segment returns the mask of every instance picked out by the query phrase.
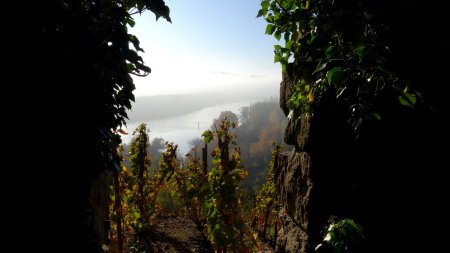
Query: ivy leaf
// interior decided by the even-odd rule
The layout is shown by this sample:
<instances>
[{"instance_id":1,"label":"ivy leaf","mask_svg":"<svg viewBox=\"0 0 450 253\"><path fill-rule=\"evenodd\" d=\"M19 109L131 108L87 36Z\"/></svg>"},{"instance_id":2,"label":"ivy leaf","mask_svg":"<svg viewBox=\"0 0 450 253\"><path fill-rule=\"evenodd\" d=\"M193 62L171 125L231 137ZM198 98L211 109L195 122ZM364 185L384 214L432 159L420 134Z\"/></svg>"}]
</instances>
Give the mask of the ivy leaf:
<instances>
[{"instance_id":1,"label":"ivy leaf","mask_svg":"<svg viewBox=\"0 0 450 253\"><path fill-rule=\"evenodd\" d=\"M359 62L360 64L369 53L370 52L370 48L364 45L362 46L361 46L355 49L355 52L358 56Z\"/></svg>"},{"instance_id":2,"label":"ivy leaf","mask_svg":"<svg viewBox=\"0 0 450 253\"><path fill-rule=\"evenodd\" d=\"M267 13L267 9L260 9L258 12L257 16L255 17L258 18L263 16Z\"/></svg>"},{"instance_id":3,"label":"ivy leaf","mask_svg":"<svg viewBox=\"0 0 450 253\"><path fill-rule=\"evenodd\" d=\"M402 105L407 107L414 108L414 107L416 103L416 95L412 93L408 92L404 92L400 97L399 95L399 100Z\"/></svg>"},{"instance_id":4,"label":"ivy leaf","mask_svg":"<svg viewBox=\"0 0 450 253\"><path fill-rule=\"evenodd\" d=\"M286 41L286 43L285 48L290 49L292 46L294 42L293 40L290 40Z\"/></svg>"},{"instance_id":5,"label":"ivy leaf","mask_svg":"<svg viewBox=\"0 0 450 253\"><path fill-rule=\"evenodd\" d=\"M279 41L281 38L281 31L279 30L277 30L274 35L275 38Z\"/></svg>"},{"instance_id":6,"label":"ivy leaf","mask_svg":"<svg viewBox=\"0 0 450 253\"><path fill-rule=\"evenodd\" d=\"M332 45L331 45L329 46L328 46L325 52L326 57L330 60L333 59L337 58L339 52L338 51L337 47Z\"/></svg>"},{"instance_id":7,"label":"ivy leaf","mask_svg":"<svg viewBox=\"0 0 450 253\"><path fill-rule=\"evenodd\" d=\"M276 27L272 24L268 24L266 27L266 29L265 33L269 35L272 35L275 31Z\"/></svg>"},{"instance_id":8,"label":"ivy leaf","mask_svg":"<svg viewBox=\"0 0 450 253\"><path fill-rule=\"evenodd\" d=\"M261 5L262 9L267 9L269 7L270 1L268 0L263 0L262 2L261 0Z\"/></svg>"},{"instance_id":9,"label":"ivy leaf","mask_svg":"<svg viewBox=\"0 0 450 253\"><path fill-rule=\"evenodd\" d=\"M149 1L146 4L147 9L148 9L154 13L156 17L156 21L161 17L162 17L171 23L170 12L170 11L169 7L165 5L164 1L159 1L161 0L157 1Z\"/></svg>"},{"instance_id":10,"label":"ivy leaf","mask_svg":"<svg viewBox=\"0 0 450 253\"><path fill-rule=\"evenodd\" d=\"M326 61L322 61L324 60L320 61L318 65L312 74L314 75L316 73L322 70L326 67L328 62Z\"/></svg>"},{"instance_id":11,"label":"ivy leaf","mask_svg":"<svg viewBox=\"0 0 450 253\"><path fill-rule=\"evenodd\" d=\"M133 44L134 48L138 51L144 52L144 51L140 46L140 42L136 36L134 35L129 34L129 41Z\"/></svg>"},{"instance_id":12,"label":"ivy leaf","mask_svg":"<svg viewBox=\"0 0 450 253\"><path fill-rule=\"evenodd\" d=\"M134 22L133 18L129 18L127 19L127 23L130 27L134 27L135 25L135 20Z\"/></svg>"},{"instance_id":13,"label":"ivy leaf","mask_svg":"<svg viewBox=\"0 0 450 253\"><path fill-rule=\"evenodd\" d=\"M329 85L334 84L338 87L347 79L346 72L339 67L336 67L328 71L326 75L328 82Z\"/></svg>"},{"instance_id":14,"label":"ivy leaf","mask_svg":"<svg viewBox=\"0 0 450 253\"><path fill-rule=\"evenodd\" d=\"M210 130L206 130L206 132L205 130L201 136L204 137L204 141L207 145L213 138L213 135L211 131Z\"/></svg>"}]
</instances>

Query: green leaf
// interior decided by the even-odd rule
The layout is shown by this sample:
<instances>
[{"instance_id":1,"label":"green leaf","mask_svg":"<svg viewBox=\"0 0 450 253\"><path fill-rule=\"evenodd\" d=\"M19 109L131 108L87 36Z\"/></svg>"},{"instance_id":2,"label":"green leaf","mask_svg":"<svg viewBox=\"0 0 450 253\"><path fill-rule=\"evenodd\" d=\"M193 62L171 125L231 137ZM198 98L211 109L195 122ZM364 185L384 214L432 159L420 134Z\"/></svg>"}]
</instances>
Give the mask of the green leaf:
<instances>
[{"instance_id":1,"label":"green leaf","mask_svg":"<svg viewBox=\"0 0 450 253\"><path fill-rule=\"evenodd\" d=\"M280 62L280 58L281 58L279 54L275 54L274 57L274 63Z\"/></svg>"},{"instance_id":2,"label":"green leaf","mask_svg":"<svg viewBox=\"0 0 450 253\"><path fill-rule=\"evenodd\" d=\"M338 51L337 47L336 47L332 45L328 46L325 52L326 57L330 60L333 59L337 58L339 52Z\"/></svg>"},{"instance_id":3,"label":"green leaf","mask_svg":"<svg viewBox=\"0 0 450 253\"><path fill-rule=\"evenodd\" d=\"M276 23L277 23L280 18L280 15L282 15L278 12L276 12L273 19L275 24Z\"/></svg>"},{"instance_id":4,"label":"green leaf","mask_svg":"<svg viewBox=\"0 0 450 253\"><path fill-rule=\"evenodd\" d=\"M371 113L372 118L373 118L377 120L381 120L381 115L378 113Z\"/></svg>"},{"instance_id":5,"label":"green leaf","mask_svg":"<svg viewBox=\"0 0 450 253\"><path fill-rule=\"evenodd\" d=\"M277 30L274 35L275 38L279 41L281 38L281 31L279 30Z\"/></svg>"},{"instance_id":6,"label":"green leaf","mask_svg":"<svg viewBox=\"0 0 450 253\"><path fill-rule=\"evenodd\" d=\"M399 100L402 105L408 107L414 108L414 107L416 103L416 95L412 93L406 92L404 92L400 97L399 95Z\"/></svg>"},{"instance_id":7,"label":"green leaf","mask_svg":"<svg viewBox=\"0 0 450 253\"><path fill-rule=\"evenodd\" d=\"M286 41L286 43L285 48L290 49L294 43L294 41L292 40L288 40L290 41Z\"/></svg>"},{"instance_id":8,"label":"green leaf","mask_svg":"<svg viewBox=\"0 0 450 253\"><path fill-rule=\"evenodd\" d=\"M305 91L308 92L310 91L310 85L305 85L304 88Z\"/></svg>"},{"instance_id":9,"label":"green leaf","mask_svg":"<svg viewBox=\"0 0 450 253\"><path fill-rule=\"evenodd\" d=\"M276 28L275 25L271 24L269 24L266 26L266 30L265 33L269 35L272 35L275 31Z\"/></svg>"},{"instance_id":10,"label":"green leaf","mask_svg":"<svg viewBox=\"0 0 450 253\"><path fill-rule=\"evenodd\" d=\"M326 61L322 61L324 60L320 61L318 65L312 74L314 74L319 71L323 70L327 65L328 62Z\"/></svg>"},{"instance_id":11,"label":"green leaf","mask_svg":"<svg viewBox=\"0 0 450 253\"><path fill-rule=\"evenodd\" d=\"M132 18L128 18L130 19L127 19L127 23L130 27L134 27L135 26L135 22Z\"/></svg>"},{"instance_id":12,"label":"green leaf","mask_svg":"<svg viewBox=\"0 0 450 253\"><path fill-rule=\"evenodd\" d=\"M317 36L314 35L313 34L307 42L308 45L310 45L316 40Z\"/></svg>"},{"instance_id":13,"label":"green leaf","mask_svg":"<svg viewBox=\"0 0 450 253\"><path fill-rule=\"evenodd\" d=\"M267 9L260 9L258 12L257 16L255 17L258 18L263 16L267 13Z\"/></svg>"},{"instance_id":14,"label":"green leaf","mask_svg":"<svg viewBox=\"0 0 450 253\"><path fill-rule=\"evenodd\" d=\"M261 3L262 10L263 9L267 9L269 7L270 1L271 0L262 0Z\"/></svg>"},{"instance_id":15,"label":"green leaf","mask_svg":"<svg viewBox=\"0 0 450 253\"><path fill-rule=\"evenodd\" d=\"M369 53L370 52L370 48L364 45L362 46L361 46L355 49L355 52L358 56L359 62L360 64Z\"/></svg>"},{"instance_id":16,"label":"green leaf","mask_svg":"<svg viewBox=\"0 0 450 253\"><path fill-rule=\"evenodd\" d=\"M347 77L346 72L339 67L336 67L328 71L326 75L328 82L329 85L334 84L338 87L345 81Z\"/></svg>"},{"instance_id":17,"label":"green leaf","mask_svg":"<svg viewBox=\"0 0 450 253\"><path fill-rule=\"evenodd\" d=\"M213 138L213 133L209 130L207 130L203 132L202 137L204 137L204 141L207 145Z\"/></svg>"},{"instance_id":18,"label":"green leaf","mask_svg":"<svg viewBox=\"0 0 450 253\"><path fill-rule=\"evenodd\" d=\"M142 218L141 217L141 213L140 215L139 211L135 210L133 213L133 217L136 219Z\"/></svg>"},{"instance_id":19,"label":"green leaf","mask_svg":"<svg viewBox=\"0 0 450 253\"><path fill-rule=\"evenodd\" d=\"M217 209L214 209L210 215L210 218L215 219L216 219L219 213Z\"/></svg>"},{"instance_id":20,"label":"green leaf","mask_svg":"<svg viewBox=\"0 0 450 253\"><path fill-rule=\"evenodd\" d=\"M127 63L127 69L130 74L135 68L133 64L131 63Z\"/></svg>"}]
</instances>

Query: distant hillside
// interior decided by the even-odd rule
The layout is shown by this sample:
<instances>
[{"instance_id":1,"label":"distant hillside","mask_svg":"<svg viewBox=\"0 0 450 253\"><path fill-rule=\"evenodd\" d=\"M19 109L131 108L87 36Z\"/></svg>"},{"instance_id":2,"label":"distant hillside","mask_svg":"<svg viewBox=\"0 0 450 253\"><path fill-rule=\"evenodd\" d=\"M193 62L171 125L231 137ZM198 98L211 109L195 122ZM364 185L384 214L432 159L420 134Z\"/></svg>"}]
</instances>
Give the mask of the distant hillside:
<instances>
[{"instance_id":1,"label":"distant hillside","mask_svg":"<svg viewBox=\"0 0 450 253\"><path fill-rule=\"evenodd\" d=\"M242 164L249 173L248 177L244 182L244 186L250 187L256 192L265 180L265 173L267 169L273 147L272 143L281 144L288 146L284 142L283 138L285 129L287 124L287 119L281 109L277 98L270 98L272 99L257 102L241 108L239 115L234 114L233 112L227 111L222 112L219 117L213 120L211 130L221 118L226 117L233 121L239 120L238 127L233 131L237 136L237 143L241 151ZM200 138L196 149L198 153L204 145ZM217 144L213 140L208 148L210 153ZM200 157L200 152L195 156ZM289 145L288 149L293 148ZM208 157L210 163L210 157Z\"/></svg>"}]
</instances>

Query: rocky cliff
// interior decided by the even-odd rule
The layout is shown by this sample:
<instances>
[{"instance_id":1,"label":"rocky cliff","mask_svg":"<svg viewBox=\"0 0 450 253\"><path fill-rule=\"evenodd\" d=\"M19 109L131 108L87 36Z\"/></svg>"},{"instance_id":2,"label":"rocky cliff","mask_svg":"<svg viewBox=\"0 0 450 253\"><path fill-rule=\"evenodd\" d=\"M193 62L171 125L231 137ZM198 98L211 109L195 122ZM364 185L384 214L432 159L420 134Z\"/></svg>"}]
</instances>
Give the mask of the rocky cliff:
<instances>
[{"instance_id":1,"label":"rocky cliff","mask_svg":"<svg viewBox=\"0 0 450 253\"><path fill-rule=\"evenodd\" d=\"M295 151L283 153L277 158L275 176L281 209L279 214L282 222L276 247L276 252L314 252L314 248L323 238L323 231L330 217L350 218L361 224L366 232L365 252L395 251L404 252L411 250L426 252L441 247L445 239L439 228L445 223L448 210L444 205L448 189L444 174L445 159L448 142L448 124L444 121L445 110L431 112L425 108L418 108L412 112L395 106L398 101L385 100L386 107L383 120L377 123L367 125L360 135L356 137L342 116L345 112L345 105L333 103L333 98L326 103L318 105L313 113L303 115L297 125L289 124L284 135L286 143L295 145ZM280 92L280 105L287 116L287 102L291 96L293 84L304 74L301 70L289 69L283 75ZM379 99L387 99L387 95Z\"/></svg>"}]
</instances>

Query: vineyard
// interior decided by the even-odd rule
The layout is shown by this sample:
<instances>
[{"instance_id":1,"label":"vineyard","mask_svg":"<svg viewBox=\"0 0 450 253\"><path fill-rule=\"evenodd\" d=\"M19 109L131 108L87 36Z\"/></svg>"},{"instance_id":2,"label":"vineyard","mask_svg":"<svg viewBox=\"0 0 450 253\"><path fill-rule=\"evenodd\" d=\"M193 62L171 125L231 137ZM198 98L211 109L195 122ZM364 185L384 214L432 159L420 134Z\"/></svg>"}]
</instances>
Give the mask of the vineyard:
<instances>
[{"instance_id":1,"label":"vineyard","mask_svg":"<svg viewBox=\"0 0 450 253\"><path fill-rule=\"evenodd\" d=\"M114 173L110 193L110 203L109 207L110 227L109 238L111 243L108 247L110 252L154 252L155 238L161 237L161 225L169 216L173 224L184 223L189 224L198 231L197 244L206 243L203 249L210 249L219 252L255 252L274 244L277 224L275 190L273 178L273 160L282 148L274 145L272 159L267 168L266 181L260 189L251 207L245 206L244 192L241 188L242 181L247 177L248 173L241 163L240 149L236 142L236 135L231 132L237 126L236 122L222 118L214 130L206 130L202 135L206 151L208 144L214 141L218 144L212 151L201 159L188 153L183 161L177 157L177 144L165 142L165 148L160 157L158 166L151 166L153 158L149 154L150 143L148 126L143 122L134 130L132 142L128 153L124 153L123 147L119 145L118 155L122 161L121 170ZM212 159L212 166L207 166L207 159Z\"/></svg>"}]
</instances>

